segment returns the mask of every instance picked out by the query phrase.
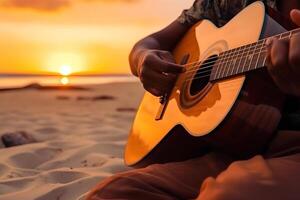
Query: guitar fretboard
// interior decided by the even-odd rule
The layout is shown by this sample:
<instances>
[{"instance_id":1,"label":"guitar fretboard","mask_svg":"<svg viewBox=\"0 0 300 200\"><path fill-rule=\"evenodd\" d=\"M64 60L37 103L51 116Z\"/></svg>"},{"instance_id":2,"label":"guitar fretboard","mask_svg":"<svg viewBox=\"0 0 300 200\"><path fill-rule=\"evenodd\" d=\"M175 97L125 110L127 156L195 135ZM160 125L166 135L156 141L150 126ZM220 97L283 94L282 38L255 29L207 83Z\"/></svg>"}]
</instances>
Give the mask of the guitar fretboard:
<instances>
[{"instance_id":1,"label":"guitar fretboard","mask_svg":"<svg viewBox=\"0 0 300 200\"><path fill-rule=\"evenodd\" d=\"M265 38L257 42L226 51L220 54L219 58L212 69L210 77L210 81L214 81L230 77L236 75L243 74L243 73L258 69L266 66L267 52L267 45L266 43L269 38ZM293 37L292 35L300 32L300 28L290 31L274 36L270 37L271 38L284 39Z\"/></svg>"}]
</instances>

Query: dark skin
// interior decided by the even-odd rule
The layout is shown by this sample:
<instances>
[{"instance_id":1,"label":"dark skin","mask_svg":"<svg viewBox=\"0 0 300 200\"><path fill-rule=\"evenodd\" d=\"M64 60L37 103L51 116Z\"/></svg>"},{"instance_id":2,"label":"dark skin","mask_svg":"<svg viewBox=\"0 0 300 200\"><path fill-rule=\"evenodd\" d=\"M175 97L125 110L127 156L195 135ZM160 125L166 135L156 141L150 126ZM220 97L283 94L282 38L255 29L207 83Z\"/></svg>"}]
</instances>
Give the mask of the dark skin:
<instances>
[{"instance_id":1,"label":"dark skin","mask_svg":"<svg viewBox=\"0 0 300 200\"><path fill-rule=\"evenodd\" d=\"M134 75L139 77L145 89L151 93L156 96L160 96L164 94L171 89L172 85L176 78L178 74L185 70L181 65L175 64L173 56L170 52L174 48L176 44L188 30L190 28L183 25L176 21L175 21L162 30L147 37L139 41L134 47L131 53L129 58L130 62L131 70Z\"/></svg>"},{"instance_id":2,"label":"dark skin","mask_svg":"<svg viewBox=\"0 0 300 200\"><path fill-rule=\"evenodd\" d=\"M175 21L162 30L151 35L139 41L134 47L130 55L130 62L131 70L134 75L139 77L145 89L156 96L160 96L170 91L174 82L179 74L185 71L184 67L175 63L173 56L170 52L173 50L177 43L184 35L188 31L190 27L183 25L176 21ZM284 93L300 97L300 34L294 34L291 39L283 40L270 40L268 50L269 54L267 67L270 75L276 84ZM300 8L300 2L297 0L282 1L279 4L279 9L284 16L290 17L294 23L300 26L300 10L295 10Z\"/></svg>"}]
</instances>

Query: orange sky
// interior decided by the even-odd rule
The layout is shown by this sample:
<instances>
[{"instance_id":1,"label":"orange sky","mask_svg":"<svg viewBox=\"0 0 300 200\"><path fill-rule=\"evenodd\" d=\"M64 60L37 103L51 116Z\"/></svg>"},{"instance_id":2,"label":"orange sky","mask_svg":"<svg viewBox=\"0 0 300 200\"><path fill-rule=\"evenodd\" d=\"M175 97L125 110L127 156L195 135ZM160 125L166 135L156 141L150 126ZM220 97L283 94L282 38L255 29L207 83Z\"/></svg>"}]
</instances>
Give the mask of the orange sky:
<instances>
[{"instance_id":1,"label":"orange sky","mask_svg":"<svg viewBox=\"0 0 300 200\"><path fill-rule=\"evenodd\" d=\"M85 73L129 73L128 58L128 54L132 46L137 40L154 31L158 30L169 23L177 17L183 8L188 8L194 0L85 0L0 0L0 73L41 73L58 72L60 67L64 65L70 66L74 72Z\"/></svg>"}]
</instances>

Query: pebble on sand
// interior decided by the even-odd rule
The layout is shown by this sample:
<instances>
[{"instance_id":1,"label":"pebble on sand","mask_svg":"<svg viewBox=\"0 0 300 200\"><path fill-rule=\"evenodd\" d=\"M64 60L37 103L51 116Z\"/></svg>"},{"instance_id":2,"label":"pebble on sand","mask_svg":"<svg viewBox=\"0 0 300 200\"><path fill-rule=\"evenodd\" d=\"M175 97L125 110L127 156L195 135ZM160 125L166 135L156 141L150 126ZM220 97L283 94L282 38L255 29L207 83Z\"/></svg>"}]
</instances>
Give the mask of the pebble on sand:
<instances>
[{"instance_id":1,"label":"pebble on sand","mask_svg":"<svg viewBox=\"0 0 300 200\"><path fill-rule=\"evenodd\" d=\"M105 100L104 101L109 100L113 100L117 99L113 96L105 95L101 95L99 96L90 97L86 96L78 96L77 99L79 101L84 101L88 100L95 101L101 101Z\"/></svg>"},{"instance_id":2,"label":"pebble on sand","mask_svg":"<svg viewBox=\"0 0 300 200\"><path fill-rule=\"evenodd\" d=\"M68 96L56 96L56 99L61 100L69 100L72 99Z\"/></svg>"},{"instance_id":3,"label":"pebble on sand","mask_svg":"<svg viewBox=\"0 0 300 200\"><path fill-rule=\"evenodd\" d=\"M92 98L93 101L106 100L113 100L117 99L113 96L106 95L102 95L100 96L96 96Z\"/></svg>"},{"instance_id":4,"label":"pebble on sand","mask_svg":"<svg viewBox=\"0 0 300 200\"><path fill-rule=\"evenodd\" d=\"M77 101L82 101L91 100L91 97L83 96L78 96L77 99Z\"/></svg>"},{"instance_id":5,"label":"pebble on sand","mask_svg":"<svg viewBox=\"0 0 300 200\"><path fill-rule=\"evenodd\" d=\"M26 132L24 131L16 131L18 132L6 133L0 137L5 147L12 147L26 144L33 143L37 142L35 138Z\"/></svg>"}]
</instances>

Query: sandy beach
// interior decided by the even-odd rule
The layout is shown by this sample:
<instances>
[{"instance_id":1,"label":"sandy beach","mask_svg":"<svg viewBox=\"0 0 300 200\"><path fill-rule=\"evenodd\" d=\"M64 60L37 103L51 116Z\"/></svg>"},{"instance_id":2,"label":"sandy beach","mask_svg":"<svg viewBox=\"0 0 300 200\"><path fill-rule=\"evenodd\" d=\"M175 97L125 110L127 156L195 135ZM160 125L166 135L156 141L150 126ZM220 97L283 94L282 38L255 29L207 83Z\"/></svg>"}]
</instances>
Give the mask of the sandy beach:
<instances>
[{"instance_id":1,"label":"sandy beach","mask_svg":"<svg viewBox=\"0 0 300 200\"><path fill-rule=\"evenodd\" d=\"M88 90L45 90L31 89L0 92L0 136L6 133L24 131L34 137L38 142L19 146L7 148L0 142L0 200L20 199L25 200L82 200L90 189L106 177L128 169L123 162L123 150L134 115L143 94L143 90L140 84L136 83L115 83L92 86L87 86Z\"/></svg>"}]
</instances>

